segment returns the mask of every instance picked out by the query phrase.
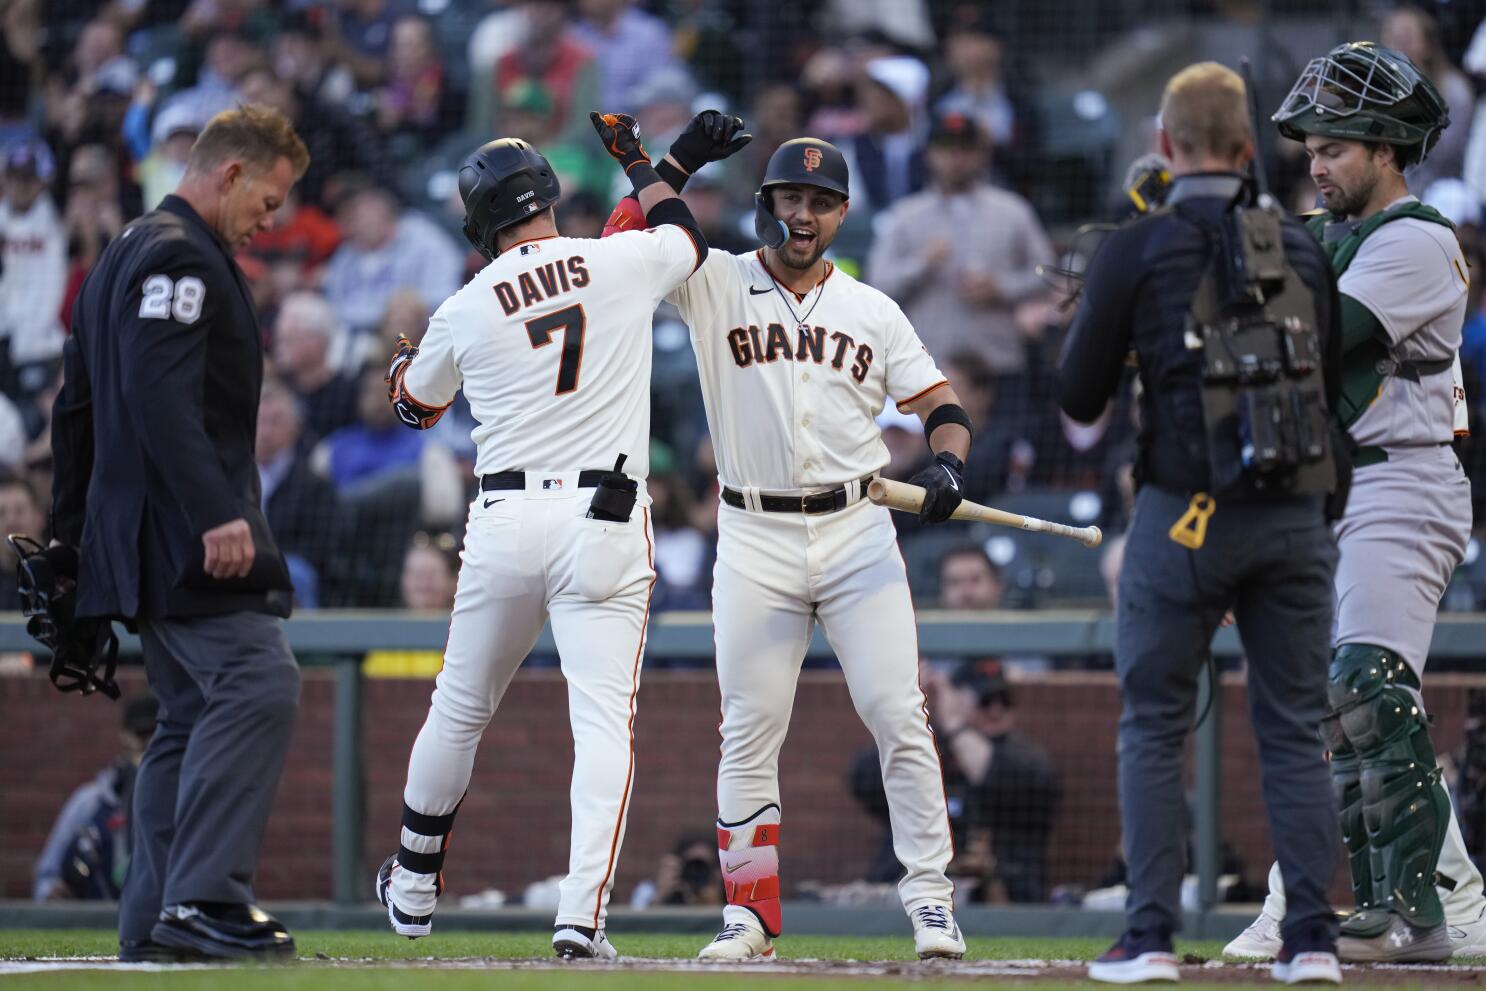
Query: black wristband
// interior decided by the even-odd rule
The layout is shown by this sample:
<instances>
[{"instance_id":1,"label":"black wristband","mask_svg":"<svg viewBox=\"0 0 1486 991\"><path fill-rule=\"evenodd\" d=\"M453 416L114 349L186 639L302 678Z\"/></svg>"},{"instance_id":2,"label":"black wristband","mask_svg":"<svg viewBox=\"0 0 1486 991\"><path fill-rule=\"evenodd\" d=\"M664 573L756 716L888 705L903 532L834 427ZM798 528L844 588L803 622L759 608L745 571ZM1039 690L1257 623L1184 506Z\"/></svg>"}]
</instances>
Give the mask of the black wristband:
<instances>
[{"instance_id":1,"label":"black wristband","mask_svg":"<svg viewBox=\"0 0 1486 991\"><path fill-rule=\"evenodd\" d=\"M656 174L671 187L678 194L683 190L690 175L681 168L663 158L655 167Z\"/></svg>"},{"instance_id":2,"label":"black wristband","mask_svg":"<svg viewBox=\"0 0 1486 991\"><path fill-rule=\"evenodd\" d=\"M632 184L633 191L636 196L644 189L661 182L661 178L650 163L642 161L633 164L625 171Z\"/></svg>"},{"instance_id":3,"label":"black wristband","mask_svg":"<svg viewBox=\"0 0 1486 991\"><path fill-rule=\"evenodd\" d=\"M963 407L957 404L946 404L937 407L930 412L926 419L924 431L925 440L933 451L930 439L937 428L947 423L954 423L962 426L973 435L973 427L971 421Z\"/></svg>"}]
</instances>

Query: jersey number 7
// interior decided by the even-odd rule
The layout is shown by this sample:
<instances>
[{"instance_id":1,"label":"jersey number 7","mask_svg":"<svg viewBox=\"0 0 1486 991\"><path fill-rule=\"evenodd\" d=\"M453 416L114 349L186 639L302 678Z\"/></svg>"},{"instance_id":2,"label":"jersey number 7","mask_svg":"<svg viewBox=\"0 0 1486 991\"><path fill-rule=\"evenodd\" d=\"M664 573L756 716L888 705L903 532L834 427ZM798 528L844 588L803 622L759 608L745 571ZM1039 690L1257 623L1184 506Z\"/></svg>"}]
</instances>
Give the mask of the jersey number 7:
<instances>
[{"instance_id":1,"label":"jersey number 7","mask_svg":"<svg viewBox=\"0 0 1486 991\"><path fill-rule=\"evenodd\" d=\"M555 395L562 395L575 391L578 386L586 322L585 312L581 304L576 304L526 322L525 327L534 350L552 344L553 331L562 331L564 336Z\"/></svg>"}]
</instances>

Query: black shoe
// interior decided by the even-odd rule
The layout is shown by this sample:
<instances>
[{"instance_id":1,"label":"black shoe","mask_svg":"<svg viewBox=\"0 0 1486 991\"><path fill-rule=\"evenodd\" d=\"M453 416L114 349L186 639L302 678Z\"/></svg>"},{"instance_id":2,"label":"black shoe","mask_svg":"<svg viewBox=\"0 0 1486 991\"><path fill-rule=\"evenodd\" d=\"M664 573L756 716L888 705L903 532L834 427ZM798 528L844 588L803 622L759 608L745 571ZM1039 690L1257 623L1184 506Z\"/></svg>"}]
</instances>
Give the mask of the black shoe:
<instances>
[{"instance_id":1,"label":"black shoe","mask_svg":"<svg viewBox=\"0 0 1486 991\"><path fill-rule=\"evenodd\" d=\"M1088 977L1095 981L1124 984L1154 981L1178 981L1180 976L1170 933L1162 929L1127 930L1111 948L1088 966Z\"/></svg>"},{"instance_id":2,"label":"black shoe","mask_svg":"<svg viewBox=\"0 0 1486 991\"><path fill-rule=\"evenodd\" d=\"M212 958L274 960L293 959L295 951L294 941L281 924L257 906L228 903L186 903L165 907L151 933L151 940L166 947L189 949Z\"/></svg>"},{"instance_id":3,"label":"black shoe","mask_svg":"<svg viewBox=\"0 0 1486 991\"><path fill-rule=\"evenodd\" d=\"M174 963L201 962L209 958L193 950L166 946L149 939L120 941L118 960L122 963Z\"/></svg>"}]
</instances>

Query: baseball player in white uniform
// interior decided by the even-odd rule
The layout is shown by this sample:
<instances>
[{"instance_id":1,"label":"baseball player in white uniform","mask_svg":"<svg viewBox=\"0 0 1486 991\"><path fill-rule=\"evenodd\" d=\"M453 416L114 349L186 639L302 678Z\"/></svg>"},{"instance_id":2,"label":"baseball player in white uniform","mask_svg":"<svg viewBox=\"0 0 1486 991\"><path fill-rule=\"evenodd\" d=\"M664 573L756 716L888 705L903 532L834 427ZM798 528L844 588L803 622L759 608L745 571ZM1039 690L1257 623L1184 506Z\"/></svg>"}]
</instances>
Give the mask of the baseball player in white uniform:
<instances>
[{"instance_id":1,"label":"baseball player in white uniform","mask_svg":"<svg viewBox=\"0 0 1486 991\"><path fill-rule=\"evenodd\" d=\"M1404 55L1367 42L1340 46L1310 63L1275 117L1285 135L1304 141L1328 214L1312 219L1311 230L1326 244L1339 278L1345 351L1342 423L1358 446L1352 492L1336 531L1340 554L1337 572L1336 652L1330 674L1332 711L1324 726L1358 911L1343 924L1338 956L1355 961L1420 961L1486 953L1486 907L1481 876L1469 858L1435 758L1420 690L1440 598L1467 545L1472 521L1470 485L1450 444L1466 423L1458 360L1468 287L1467 269L1449 221L1410 195L1402 169L1423 159L1449 121L1445 105L1431 83ZM1260 918L1224 950L1232 956L1272 956L1286 905L1278 866L1271 869L1269 895Z\"/></svg>"},{"instance_id":2,"label":"baseball player in white uniform","mask_svg":"<svg viewBox=\"0 0 1486 991\"><path fill-rule=\"evenodd\" d=\"M942 522L960 501L960 471L970 440L970 421L904 314L889 297L841 272L823 257L847 211L848 172L840 151L825 141L805 137L785 143L774 153L758 196L756 225L764 250L737 255L714 251L692 279L669 295L690 327L722 490L713 596L717 665L722 701L717 833L727 898L722 931L699 955L708 960L768 959L782 927L778 846L783 841L778 766L801 664L815 624L820 622L842 665L854 704L878 745L897 855L907 871L899 887L921 957L962 957L966 946L952 913L953 888L944 874L953 854L939 759L917 678L918 646L908 584L888 510L865 501L867 484L889 459L874 419L888 396L924 419L934 462L913 481L926 487L925 521ZM726 156L696 135L682 135L659 172L677 189L703 163ZM611 219L611 230L639 224L623 201Z\"/></svg>"},{"instance_id":3,"label":"baseball player in white uniform","mask_svg":"<svg viewBox=\"0 0 1486 991\"><path fill-rule=\"evenodd\" d=\"M561 237L550 209L561 192L547 160L523 141L505 138L485 145L466 161L458 177L466 211L465 234L490 263L436 311L419 348L402 341L389 374L390 395L402 420L416 428L431 427L462 386L474 416L480 493L472 501L443 667L409 762L398 852L383 864L375 885L394 931L411 938L429 934L454 818L470 780L477 745L515 671L550 618L567 685L575 755L571 786L572 824L569 872L561 884L553 946L559 957L617 957L603 930L634 777L632 733L654 568L647 493L652 311L706 259L707 247L688 209L657 176L640 144L632 118L594 115L596 129L633 183L649 227L603 241Z\"/></svg>"}]
</instances>

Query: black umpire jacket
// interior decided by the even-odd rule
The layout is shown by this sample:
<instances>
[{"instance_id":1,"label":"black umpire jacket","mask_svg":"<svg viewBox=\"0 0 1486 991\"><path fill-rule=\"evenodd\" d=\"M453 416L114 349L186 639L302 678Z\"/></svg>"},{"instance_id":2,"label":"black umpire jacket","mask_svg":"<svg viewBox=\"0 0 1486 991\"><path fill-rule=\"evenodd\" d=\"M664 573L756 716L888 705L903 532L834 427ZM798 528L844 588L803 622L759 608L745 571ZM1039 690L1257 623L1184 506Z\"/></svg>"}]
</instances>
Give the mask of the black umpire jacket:
<instances>
[{"instance_id":1,"label":"black umpire jacket","mask_svg":"<svg viewBox=\"0 0 1486 991\"><path fill-rule=\"evenodd\" d=\"M73 311L72 332L64 351L64 385L53 412L53 536L80 549L78 615L131 619L199 616L250 610L288 616L292 589L286 567L260 511L260 482L253 452L264 356L256 312L246 283L230 249L185 200L171 195L111 242L85 280ZM257 553L250 575L221 582L204 573L202 533L239 517L248 519Z\"/></svg>"}]
</instances>

